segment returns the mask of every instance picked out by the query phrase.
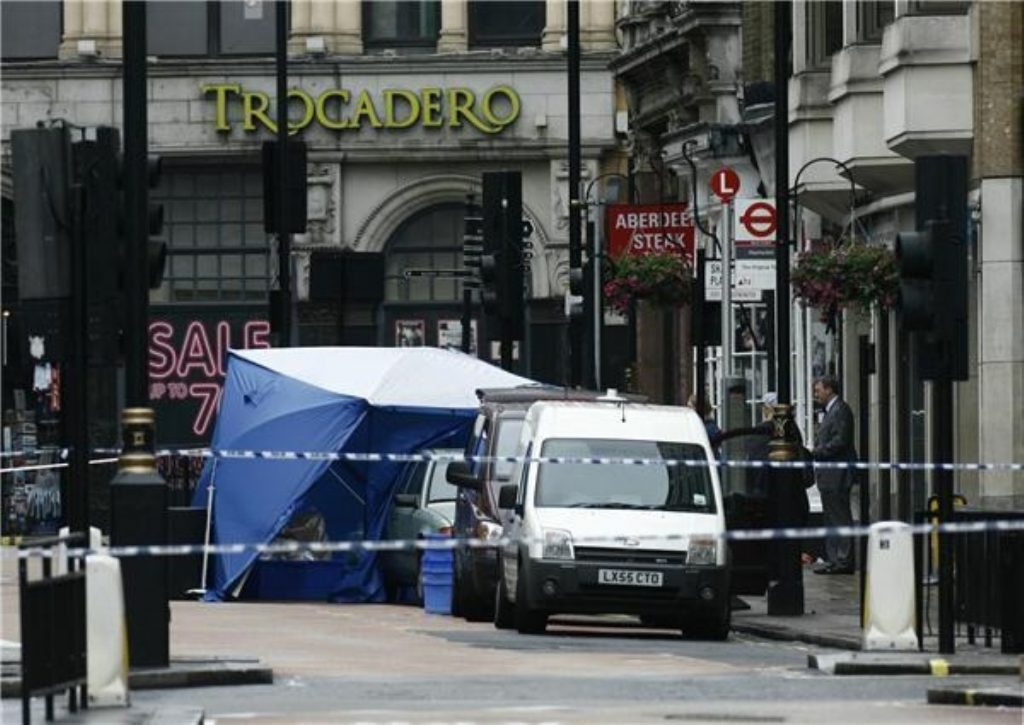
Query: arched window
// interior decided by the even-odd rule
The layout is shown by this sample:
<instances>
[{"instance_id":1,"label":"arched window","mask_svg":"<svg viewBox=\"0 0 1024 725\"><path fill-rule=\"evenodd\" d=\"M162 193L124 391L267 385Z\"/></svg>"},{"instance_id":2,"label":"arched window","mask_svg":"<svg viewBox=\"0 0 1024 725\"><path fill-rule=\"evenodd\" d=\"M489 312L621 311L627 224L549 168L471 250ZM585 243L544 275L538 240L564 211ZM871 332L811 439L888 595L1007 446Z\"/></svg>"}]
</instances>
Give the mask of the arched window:
<instances>
[{"instance_id":1,"label":"arched window","mask_svg":"<svg viewBox=\"0 0 1024 725\"><path fill-rule=\"evenodd\" d=\"M392 236L386 247L386 281L385 296L387 302L453 302L461 299L459 279L451 277L417 276L405 277L406 270L449 270L462 268L462 240L465 205L457 202L436 205L415 214L405 221Z\"/></svg>"}]
</instances>

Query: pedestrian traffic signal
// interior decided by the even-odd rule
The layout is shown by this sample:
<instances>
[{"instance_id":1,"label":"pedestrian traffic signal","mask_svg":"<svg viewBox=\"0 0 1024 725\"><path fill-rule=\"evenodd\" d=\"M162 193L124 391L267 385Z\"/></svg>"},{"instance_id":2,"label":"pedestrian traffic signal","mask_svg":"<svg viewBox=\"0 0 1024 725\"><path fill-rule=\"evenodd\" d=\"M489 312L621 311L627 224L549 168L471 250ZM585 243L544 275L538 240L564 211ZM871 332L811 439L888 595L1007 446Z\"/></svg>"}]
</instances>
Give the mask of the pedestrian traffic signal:
<instances>
[{"instance_id":1,"label":"pedestrian traffic signal","mask_svg":"<svg viewBox=\"0 0 1024 725\"><path fill-rule=\"evenodd\" d=\"M571 267L569 271L569 289L567 293L566 312L566 317L571 317L582 315L584 311L583 301L587 296L585 286L585 275L583 267ZM567 302L570 298L574 299L578 298L579 304Z\"/></svg>"},{"instance_id":2,"label":"pedestrian traffic signal","mask_svg":"<svg viewBox=\"0 0 1024 725\"><path fill-rule=\"evenodd\" d=\"M463 267L476 275L476 278L468 278L463 281L464 287L471 288L479 287L479 279L481 264L481 258L484 252L483 223L482 211L471 193L467 198L464 220L463 241Z\"/></svg>"},{"instance_id":3,"label":"pedestrian traffic signal","mask_svg":"<svg viewBox=\"0 0 1024 725\"><path fill-rule=\"evenodd\" d=\"M167 255L167 245L163 237L164 219L164 207L162 203L149 201L148 206L147 226L148 234L146 255L148 284L150 289L158 289L162 283ZM150 189L155 189L159 184L162 168L162 158L153 154L147 157L147 181Z\"/></svg>"}]
</instances>

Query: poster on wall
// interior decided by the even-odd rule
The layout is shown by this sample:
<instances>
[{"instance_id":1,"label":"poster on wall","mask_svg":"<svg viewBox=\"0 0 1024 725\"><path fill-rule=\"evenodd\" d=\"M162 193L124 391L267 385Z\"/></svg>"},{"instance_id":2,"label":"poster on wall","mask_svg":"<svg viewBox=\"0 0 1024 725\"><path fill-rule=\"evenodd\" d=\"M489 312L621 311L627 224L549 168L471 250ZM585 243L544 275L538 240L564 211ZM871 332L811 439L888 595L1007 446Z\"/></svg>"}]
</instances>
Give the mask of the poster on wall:
<instances>
[{"instance_id":1,"label":"poster on wall","mask_svg":"<svg viewBox=\"0 0 1024 725\"><path fill-rule=\"evenodd\" d=\"M158 442L165 445L206 445L211 438L221 397L229 349L266 348L270 346L270 326L266 318L266 305L248 305L235 308L185 305L153 306L149 331L149 399L156 413L156 434Z\"/></svg>"},{"instance_id":2,"label":"poster on wall","mask_svg":"<svg viewBox=\"0 0 1024 725\"><path fill-rule=\"evenodd\" d=\"M462 351L462 323L460 319L443 319L438 321L438 348ZM477 320L471 320L470 330L469 349L468 354L477 356Z\"/></svg>"},{"instance_id":3,"label":"poster on wall","mask_svg":"<svg viewBox=\"0 0 1024 725\"><path fill-rule=\"evenodd\" d=\"M395 347L417 347L426 345L425 334L425 322L421 319L401 319L394 322L395 342Z\"/></svg>"}]
</instances>

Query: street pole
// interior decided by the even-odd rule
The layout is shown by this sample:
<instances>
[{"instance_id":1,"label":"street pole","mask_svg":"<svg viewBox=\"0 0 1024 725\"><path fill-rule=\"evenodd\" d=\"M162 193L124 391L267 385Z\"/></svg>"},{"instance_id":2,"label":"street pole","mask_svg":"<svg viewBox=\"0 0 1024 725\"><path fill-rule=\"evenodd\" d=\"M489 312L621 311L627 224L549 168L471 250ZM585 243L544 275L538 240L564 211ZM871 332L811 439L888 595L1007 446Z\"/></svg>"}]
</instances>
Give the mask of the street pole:
<instances>
[{"instance_id":1,"label":"street pole","mask_svg":"<svg viewBox=\"0 0 1024 725\"><path fill-rule=\"evenodd\" d=\"M590 222L593 226L592 256L593 282L593 301L592 306L594 314L593 326L593 344L594 360L593 364L594 378L594 389L599 390L603 389L602 380L602 342L603 314L604 308L602 290L602 259L604 216L602 203L598 201L596 205L598 211L597 218Z\"/></svg>"},{"instance_id":2,"label":"street pole","mask_svg":"<svg viewBox=\"0 0 1024 725\"><path fill-rule=\"evenodd\" d=\"M691 325L696 352L696 364L695 379L696 392L696 408L699 415L704 418L704 412L707 404L705 388L706 384L706 372L705 361L706 351L704 327L705 283L704 275L705 253L702 245L698 244L695 254L695 287L692 304L692 321Z\"/></svg>"},{"instance_id":3,"label":"street pole","mask_svg":"<svg viewBox=\"0 0 1024 725\"><path fill-rule=\"evenodd\" d=\"M69 464L67 523L71 532L89 532L89 449L87 387L88 363L88 275L86 261L86 214L96 214L96 209L90 207L86 189L90 188L85 175L93 171L84 164L72 164L75 179L71 186L72 229L71 236L71 281L72 305L70 322L72 330L72 358L71 373L68 377L67 423L71 447ZM88 167L95 165L96 155L87 155Z\"/></svg>"},{"instance_id":4,"label":"street pole","mask_svg":"<svg viewBox=\"0 0 1024 725\"><path fill-rule=\"evenodd\" d=\"M776 387L778 402L773 415L775 432L770 445L770 459L780 461L792 461L797 458L799 434L793 414L790 373L791 364L789 266L789 167L788 92L791 27L791 2L781 1L774 4L774 74L775 194L777 221L776 242ZM778 580L770 583L767 595L768 614L775 616L798 616L804 613L804 596L799 542L793 538L777 542ZM799 469L776 469L772 478L778 513L777 527L799 526L795 498L803 493Z\"/></svg>"},{"instance_id":5,"label":"street pole","mask_svg":"<svg viewBox=\"0 0 1024 725\"><path fill-rule=\"evenodd\" d=\"M126 274L124 281L124 316L126 403L129 408L148 405L148 304L149 298L147 264L148 219L148 196L147 163L148 148L146 40L146 2L126 0L123 4L123 115L124 137L123 187L124 193L124 249Z\"/></svg>"},{"instance_id":6,"label":"street pole","mask_svg":"<svg viewBox=\"0 0 1024 725\"><path fill-rule=\"evenodd\" d=\"M939 532L939 652L945 654L955 654L955 591L953 557L954 553L952 537L949 533ZM936 425L934 426L932 460L939 463L952 463L954 459L953 408L953 382L948 373L944 371L932 383ZM954 476L951 470L939 468L935 470L935 486L938 497L940 525L953 522L953 502Z\"/></svg>"},{"instance_id":7,"label":"street pole","mask_svg":"<svg viewBox=\"0 0 1024 725\"><path fill-rule=\"evenodd\" d=\"M722 393L719 399L724 406L726 400L727 379L733 376L733 344L731 320L731 313L732 301L731 295L732 273L732 256L734 232L732 228L732 201L722 204L724 238L722 248L721 322L722 328L721 336L722 348L722 371L720 376Z\"/></svg>"},{"instance_id":8,"label":"street pole","mask_svg":"<svg viewBox=\"0 0 1024 725\"><path fill-rule=\"evenodd\" d=\"M278 231L278 276L281 308L278 347L290 347L292 343L291 239L289 212L288 136L287 83L287 4L285 0L276 0L276 64L278 181L277 208Z\"/></svg>"},{"instance_id":9,"label":"street pole","mask_svg":"<svg viewBox=\"0 0 1024 725\"><path fill-rule=\"evenodd\" d=\"M580 270L582 266L582 257L580 201L581 160L580 137L580 56L579 33L579 0L567 0L568 80L568 99L569 221L569 270ZM570 386L575 387L581 385L583 378L583 343L586 321L576 314L569 318Z\"/></svg>"}]
</instances>

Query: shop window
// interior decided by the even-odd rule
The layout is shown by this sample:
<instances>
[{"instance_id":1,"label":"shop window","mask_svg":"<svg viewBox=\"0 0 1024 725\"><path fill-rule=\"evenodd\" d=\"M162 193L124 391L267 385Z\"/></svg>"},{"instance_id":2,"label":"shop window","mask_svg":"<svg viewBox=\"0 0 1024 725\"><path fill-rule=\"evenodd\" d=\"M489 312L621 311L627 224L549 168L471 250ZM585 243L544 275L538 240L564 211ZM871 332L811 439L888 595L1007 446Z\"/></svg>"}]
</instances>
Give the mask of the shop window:
<instances>
[{"instance_id":1,"label":"shop window","mask_svg":"<svg viewBox=\"0 0 1024 725\"><path fill-rule=\"evenodd\" d=\"M214 2L199 2L184 0L147 3L147 51L150 55L170 57L246 55L269 55L274 53L276 27L274 2L270 0L253 0Z\"/></svg>"},{"instance_id":2,"label":"shop window","mask_svg":"<svg viewBox=\"0 0 1024 725\"><path fill-rule=\"evenodd\" d=\"M55 0L42 0L35 2L0 2L0 53L5 60L57 59L62 32L62 3Z\"/></svg>"},{"instance_id":3,"label":"shop window","mask_svg":"<svg viewBox=\"0 0 1024 725\"><path fill-rule=\"evenodd\" d=\"M154 299L171 302L219 301L262 301L266 299L269 285L267 260L269 249L263 228L262 175L258 168L169 168L165 167L159 187L152 192L152 200L163 203L165 212L165 232L168 248L168 259L163 286L154 295Z\"/></svg>"},{"instance_id":4,"label":"shop window","mask_svg":"<svg viewBox=\"0 0 1024 725\"><path fill-rule=\"evenodd\" d=\"M392 49L415 53L417 49L429 52L435 50L440 28L440 0L370 0L362 2L364 45L367 49Z\"/></svg>"},{"instance_id":5,"label":"shop window","mask_svg":"<svg viewBox=\"0 0 1024 725\"><path fill-rule=\"evenodd\" d=\"M823 0L806 4L807 22L807 53L808 67L813 68L825 67L829 64L831 56L842 48L843 40L843 0Z\"/></svg>"},{"instance_id":6,"label":"shop window","mask_svg":"<svg viewBox=\"0 0 1024 725\"><path fill-rule=\"evenodd\" d=\"M886 26L894 21L895 3L891 0L862 0L856 5L857 41L863 43L877 43L881 41L882 35Z\"/></svg>"},{"instance_id":7,"label":"shop window","mask_svg":"<svg viewBox=\"0 0 1024 725\"><path fill-rule=\"evenodd\" d=\"M420 276L406 277L405 272L412 269L456 269L462 267L462 231L465 206L459 202L434 206L411 217L393 235L387 247L385 297L388 302L449 302L461 299L460 287L456 279L449 277Z\"/></svg>"},{"instance_id":8,"label":"shop window","mask_svg":"<svg viewBox=\"0 0 1024 725\"><path fill-rule=\"evenodd\" d=\"M526 46L539 46L545 22L545 1L500 1L489 2L469 2L469 43L472 48Z\"/></svg>"}]
</instances>

